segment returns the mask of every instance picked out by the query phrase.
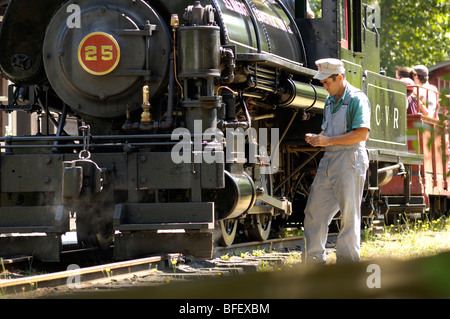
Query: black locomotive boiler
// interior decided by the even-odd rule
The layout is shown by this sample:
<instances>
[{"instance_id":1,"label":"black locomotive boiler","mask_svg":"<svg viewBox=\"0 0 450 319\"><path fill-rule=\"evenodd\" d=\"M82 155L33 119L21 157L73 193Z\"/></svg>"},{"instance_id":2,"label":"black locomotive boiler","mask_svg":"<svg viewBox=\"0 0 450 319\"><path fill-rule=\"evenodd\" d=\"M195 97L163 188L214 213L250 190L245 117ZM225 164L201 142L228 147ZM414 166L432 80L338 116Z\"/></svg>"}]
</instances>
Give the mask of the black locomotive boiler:
<instances>
[{"instance_id":1,"label":"black locomotive boiler","mask_svg":"<svg viewBox=\"0 0 450 319\"><path fill-rule=\"evenodd\" d=\"M366 91L372 103L372 128L368 143L371 162L363 206L366 217L385 213L392 204L379 190L379 184L387 183L393 170L408 173L408 166L421 163L422 157L408 152L406 140L406 86L401 82L379 75L379 38L375 27L368 27L373 15L372 9L358 1L322 0L315 19L306 19L306 0L219 0L195 1L129 0L37 1L10 0L3 20L0 39L0 65L2 76L11 80L8 105L1 106L4 111L35 113L37 134L3 138L0 170L0 255L31 254L43 260L59 261L62 235L69 231L69 216L75 217L78 245L108 247L113 243L115 259L124 259L162 251L173 251L210 258L214 245L231 245L238 231L252 240L267 240L272 227L285 221L300 219L321 151L308 146L303 139L306 132L319 131L327 92L312 78L316 72L315 60L327 57L342 58L346 64L347 80ZM413 199L409 195L405 203L398 199L394 204L412 210L424 210L423 198Z\"/></svg>"}]
</instances>

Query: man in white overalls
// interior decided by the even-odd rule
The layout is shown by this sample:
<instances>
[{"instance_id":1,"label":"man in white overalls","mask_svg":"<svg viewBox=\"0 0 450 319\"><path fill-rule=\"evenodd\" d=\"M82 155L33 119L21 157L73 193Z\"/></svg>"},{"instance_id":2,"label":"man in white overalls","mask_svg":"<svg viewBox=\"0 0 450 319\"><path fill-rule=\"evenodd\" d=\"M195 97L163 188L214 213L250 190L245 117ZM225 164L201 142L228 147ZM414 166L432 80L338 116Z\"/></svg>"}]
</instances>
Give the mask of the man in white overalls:
<instances>
[{"instance_id":1,"label":"man in white overalls","mask_svg":"<svg viewBox=\"0 0 450 319\"><path fill-rule=\"evenodd\" d=\"M327 239L328 227L336 213L340 210L341 216L341 229L337 239L336 252L337 262L350 261L360 261L360 229L361 225L360 208L367 168L369 162L365 144L370 128L370 104L366 94L346 82L344 64L339 59L323 59L316 61L318 72L314 77L322 82L324 88L330 94L325 103L323 118L322 130L320 134L306 134L306 141L314 147L325 147L325 153L321 160L313 183L305 210L306 262L325 263L325 246Z\"/></svg>"}]
</instances>

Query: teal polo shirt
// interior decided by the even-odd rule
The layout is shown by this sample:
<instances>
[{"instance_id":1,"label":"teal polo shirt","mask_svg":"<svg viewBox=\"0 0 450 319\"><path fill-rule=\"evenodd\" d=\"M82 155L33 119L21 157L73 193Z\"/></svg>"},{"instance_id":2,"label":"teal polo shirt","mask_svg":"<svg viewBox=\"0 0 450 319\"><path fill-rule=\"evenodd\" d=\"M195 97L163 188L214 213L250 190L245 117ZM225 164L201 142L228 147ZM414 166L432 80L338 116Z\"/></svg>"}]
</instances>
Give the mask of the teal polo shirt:
<instances>
[{"instance_id":1,"label":"teal polo shirt","mask_svg":"<svg viewBox=\"0 0 450 319\"><path fill-rule=\"evenodd\" d=\"M352 92L352 95L348 103L346 116L347 118L347 132L360 127L364 127L370 129L370 117L371 113L370 108L370 103L366 95L360 90L356 88L347 82L344 93L341 98L337 101L335 101L335 96L328 96L325 102L325 107L329 105L332 114L336 113L341 107ZM323 124L326 120L324 111L323 118Z\"/></svg>"}]
</instances>

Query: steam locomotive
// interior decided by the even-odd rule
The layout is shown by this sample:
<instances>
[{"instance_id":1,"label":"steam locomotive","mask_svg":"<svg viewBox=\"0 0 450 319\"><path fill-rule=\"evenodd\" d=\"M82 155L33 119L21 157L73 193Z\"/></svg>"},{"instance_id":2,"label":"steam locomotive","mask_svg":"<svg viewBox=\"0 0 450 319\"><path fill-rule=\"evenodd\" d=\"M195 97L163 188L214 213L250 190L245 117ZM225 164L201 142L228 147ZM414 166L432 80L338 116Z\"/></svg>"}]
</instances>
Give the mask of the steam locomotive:
<instances>
[{"instance_id":1,"label":"steam locomotive","mask_svg":"<svg viewBox=\"0 0 450 319\"><path fill-rule=\"evenodd\" d=\"M1 105L4 112L20 111L36 114L37 135L3 137L0 167L0 255L31 254L42 260L57 261L60 257L62 235L69 231L70 216L76 218L77 243L82 247L109 247L114 242L114 258L119 260L162 251L174 251L202 257L211 257L214 245L232 245L238 231L252 240L267 240L272 228L290 220L300 220L322 149L311 148L304 140L305 132L320 132L324 102L328 94L312 77L316 74L315 59L332 57L345 61L348 81L366 92L372 104L372 125L368 147L371 162L362 207L367 218L393 211L422 212L426 207L424 196L409 193L411 166L423 164L423 155L408 151L405 83L380 75L379 38L373 19L375 10L359 1L321 0L315 19L307 19L307 1L294 0L146 0L35 0L10 0L4 16L0 36L0 70L3 77L11 80L8 105ZM404 194L385 196L380 190L394 175L404 177Z\"/></svg>"}]
</instances>

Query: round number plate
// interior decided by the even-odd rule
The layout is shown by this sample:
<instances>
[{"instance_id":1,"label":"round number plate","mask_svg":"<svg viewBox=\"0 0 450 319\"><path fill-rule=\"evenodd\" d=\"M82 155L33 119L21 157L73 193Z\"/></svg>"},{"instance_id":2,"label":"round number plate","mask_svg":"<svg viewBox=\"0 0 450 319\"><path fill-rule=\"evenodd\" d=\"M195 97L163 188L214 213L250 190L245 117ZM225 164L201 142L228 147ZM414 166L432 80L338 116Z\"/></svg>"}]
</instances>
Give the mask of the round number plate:
<instances>
[{"instance_id":1,"label":"round number plate","mask_svg":"<svg viewBox=\"0 0 450 319\"><path fill-rule=\"evenodd\" d=\"M120 60L120 48L118 42L109 34L102 32L95 32L86 36L81 42L78 48L78 58L81 65L88 73L95 75L104 75L113 71L117 66Z\"/></svg>"}]
</instances>

